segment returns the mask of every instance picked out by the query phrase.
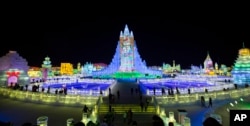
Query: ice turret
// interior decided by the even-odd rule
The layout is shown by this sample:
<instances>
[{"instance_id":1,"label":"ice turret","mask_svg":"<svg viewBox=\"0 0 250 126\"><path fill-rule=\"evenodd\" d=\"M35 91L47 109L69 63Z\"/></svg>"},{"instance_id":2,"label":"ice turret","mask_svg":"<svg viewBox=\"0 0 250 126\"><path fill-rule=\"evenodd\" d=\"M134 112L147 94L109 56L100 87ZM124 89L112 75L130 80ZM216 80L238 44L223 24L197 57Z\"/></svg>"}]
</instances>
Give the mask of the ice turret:
<instances>
[{"instance_id":1,"label":"ice turret","mask_svg":"<svg viewBox=\"0 0 250 126\"><path fill-rule=\"evenodd\" d=\"M130 37L134 37L133 32L132 30L130 33Z\"/></svg>"},{"instance_id":2,"label":"ice turret","mask_svg":"<svg viewBox=\"0 0 250 126\"><path fill-rule=\"evenodd\" d=\"M123 33L124 32L120 31L120 37L123 37Z\"/></svg>"},{"instance_id":3,"label":"ice turret","mask_svg":"<svg viewBox=\"0 0 250 126\"><path fill-rule=\"evenodd\" d=\"M126 23L124 30L124 35L127 36L129 35L129 31L128 26Z\"/></svg>"}]
</instances>

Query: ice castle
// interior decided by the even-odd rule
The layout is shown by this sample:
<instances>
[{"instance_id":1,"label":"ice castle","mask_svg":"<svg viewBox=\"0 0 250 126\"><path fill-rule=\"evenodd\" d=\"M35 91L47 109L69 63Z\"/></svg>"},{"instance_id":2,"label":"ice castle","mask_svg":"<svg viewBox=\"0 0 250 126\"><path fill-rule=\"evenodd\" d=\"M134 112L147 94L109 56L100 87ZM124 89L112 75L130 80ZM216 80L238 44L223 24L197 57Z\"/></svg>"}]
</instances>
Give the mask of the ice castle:
<instances>
[{"instance_id":1,"label":"ice castle","mask_svg":"<svg viewBox=\"0 0 250 126\"><path fill-rule=\"evenodd\" d=\"M150 75L162 76L162 71L148 68L145 61L143 61L139 54L136 44L136 41L134 40L134 36L132 31L129 31L128 25L125 25L124 31L121 31L118 43L115 54L110 64L104 69L100 71L96 71L92 73L94 75L92 76L97 76L110 75L114 74L118 72L123 73L132 73L136 72L147 76Z\"/></svg>"}]
</instances>

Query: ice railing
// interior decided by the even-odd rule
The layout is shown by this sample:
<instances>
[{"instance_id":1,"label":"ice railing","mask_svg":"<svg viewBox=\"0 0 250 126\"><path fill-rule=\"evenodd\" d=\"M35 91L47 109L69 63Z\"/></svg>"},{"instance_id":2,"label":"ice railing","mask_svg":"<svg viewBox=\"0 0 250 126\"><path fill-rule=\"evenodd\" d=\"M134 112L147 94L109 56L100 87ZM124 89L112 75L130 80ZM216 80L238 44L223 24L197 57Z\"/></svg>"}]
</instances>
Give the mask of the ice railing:
<instances>
[{"instance_id":1,"label":"ice railing","mask_svg":"<svg viewBox=\"0 0 250 126\"><path fill-rule=\"evenodd\" d=\"M200 100L201 96L205 96L204 97L207 102L209 98L210 97L215 100L219 100L232 99L241 97L248 96L250 95L250 88L248 87L244 87L246 88L230 89L225 91L223 90L219 91L207 92L194 93L188 94L177 94L166 96L155 96L155 100L156 99L158 104L162 105L166 104L188 103L192 103L201 101Z\"/></svg>"},{"instance_id":2,"label":"ice railing","mask_svg":"<svg viewBox=\"0 0 250 126\"><path fill-rule=\"evenodd\" d=\"M61 88L59 88L53 88L53 85L58 84L56 85L61 85L61 87L62 88L66 86L67 84L67 87L70 87L71 84L79 83L84 88L82 89L77 89L72 86L71 88L68 88L67 89L67 94L72 95L92 96L99 96L101 91L101 87L106 85L108 88L107 89L103 90L102 89L102 94L105 96L109 95L108 94L108 89L109 88L112 88L116 82L116 80L112 79L87 79L87 78L75 80L75 77L67 78L68 76L61 77L61 76L59 77L49 78L46 82L42 83L34 83L35 86L36 85L40 85L39 91L40 90L42 90L42 87L45 86L47 87L52 86L49 91L50 93L54 93L57 92L55 91ZM89 85L91 85L93 84L98 84L97 88L93 89L89 89L85 88ZM31 84L28 86L28 90L32 90L32 86L34 84ZM48 88L44 88L44 92L47 92L48 90Z\"/></svg>"},{"instance_id":3,"label":"ice railing","mask_svg":"<svg viewBox=\"0 0 250 126\"><path fill-rule=\"evenodd\" d=\"M194 76L192 77L183 75L183 76L177 78L173 78L153 79L141 79L140 78L139 83L146 86L148 85L153 86L155 86L155 94L153 89L146 89L146 94L149 95L162 95L162 89L163 87L166 91L167 93L167 87L165 86L169 84L167 83L171 83L171 86L175 88L174 89L177 87L181 95L182 94L188 94L188 89L190 89L190 92L195 93L200 93L206 91L204 90L213 91L219 91L225 89L230 89L234 88L234 84L229 81L232 78L228 77L221 78L202 76ZM176 92L176 90L172 90L174 91L175 94ZM226 80L227 82L224 81Z\"/></svg>"},{"instance_id":4,"label":"ice railing","mask_svg":"<svg viewBox=\"0 0 250 126\"><path fill-rule=\"evenodd\" d=\"M45 93L39 92L23 91L19 90L15 90L8 88L4 87L0 87L0 95L6 96L7 97L24 101L30 101L38 103L51 104L55 104L72 105L76 106L91 105L89 106L95 105L99 97L91 96L72 95L60 95Z\"/></svg>"}]
</instances>

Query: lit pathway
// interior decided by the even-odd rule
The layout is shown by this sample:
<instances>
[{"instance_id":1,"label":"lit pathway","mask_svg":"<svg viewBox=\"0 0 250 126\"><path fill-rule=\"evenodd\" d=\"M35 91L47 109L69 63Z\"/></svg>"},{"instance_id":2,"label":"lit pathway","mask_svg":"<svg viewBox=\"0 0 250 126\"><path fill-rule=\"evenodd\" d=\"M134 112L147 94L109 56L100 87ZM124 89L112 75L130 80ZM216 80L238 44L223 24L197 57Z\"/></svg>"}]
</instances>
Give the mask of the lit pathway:
<instances>
[{"instance_id":1,"label":"lit pathway","mask_svg":"<svg viewBox=\"0 0 250 126\"><path fill-rule=\"evenodd\" d=\"M120 93L120 98L119 102L117 99L115 103L122 104L138 104L139 106L140 102L139 97L139 93L136 94L135 91L136 88L138 88L138 84L132 83L119 83L119 82L112 88L111 93L115 95L116 99L117 97L117 93L118 89ZM146 98L144 97L150 98L152 97L146 96L143 95L143 99L144 99ZM131 93L131 88L133 88L133 96ZM142 100L144 101L146 100Z\"/></svg>"}]
</instances>

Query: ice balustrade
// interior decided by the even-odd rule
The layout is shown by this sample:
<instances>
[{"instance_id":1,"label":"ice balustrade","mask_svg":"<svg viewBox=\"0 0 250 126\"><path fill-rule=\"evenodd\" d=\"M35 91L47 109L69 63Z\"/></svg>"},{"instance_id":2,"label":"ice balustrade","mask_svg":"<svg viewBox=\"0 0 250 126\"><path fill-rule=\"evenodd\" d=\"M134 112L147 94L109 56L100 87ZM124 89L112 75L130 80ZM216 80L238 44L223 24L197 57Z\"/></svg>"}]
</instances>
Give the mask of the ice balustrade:
<instances>
[{"instance_id":1,"label":"ice balustrade","mask_svg":"<svg viewBox=\"0 0 250 126\"><path fill-rule=\"evenodd\" d=\"M211 82L216 82L228 80L232 80L232 78L230 77L210 77L202 75L198 76L200 75L178 75L174 78L168 78L152 79L142 79L138 80L141 82L154 83L159 82L163 82L171 80L182 81L196 81Z\"/></svg>"},{"instance_id":2,"label":"ice balustrade","mask_svg":"<svg viewBox=\"0 0 250 126\"><path fill-rule=\"evenodd\" d=\"M77 89L72 86L72 87L67 89L67 94L70 95L76 95L93 96L100 96L101 88L102 83L103 85L105 84L110 85L107 87L111 88L116 84L116 80L112 79L81 79L80 83L78 80L78 83L84 84L80 86L83 88L87 88L89 86L87 85L96 84L101 84L94 89ZM49 82L45 83L47 86L57 84L57 85L61 85L60 88L55 88L51 87L49 92L53 94L55 94L56 90L59 91L57 90L63 89L66 85L69 86L74 82L65 83L67 82L64 81L58 81L56 82ZM103 96L107 96L108 94L108 88L104 90L102 90L102 94ZM33 85L40 85L39 90L40 92L42 89L42 87L43 83L36 83ZM32 84L28 86L28 90L31 91L32 89L33 84ZM44 88L44 92L48 92L48 88Z\"/></svg>"},{"instance_id":3,"label":"ice balustrade","mask_svg":"<svg viewBox=\"0 0 250 126\"><path fill-rule=\"evenodd\" d=\"M58 77L53 77L47 78L46 82L43 83L46 84L56 84L60 83L62 84L77 83L90 83L105 84L110 84L116 81L117 80L111 79L93 79L83 78L79 78L72 76L73 77L69 76L62 76Z\"/></svg>"},{"instance_id":4,"label":"ice balustrade","mask_svg":"<svg viewBox=\"0 0 250 126\"><path fill-rule=\"evenodd\" d=\"M176 90L175 88L177 87L180 93L183 94L187 94L188 92L188 88L190 89L191 93L195 93L204 92L205 90L210 91L219 91L225 89L229 89L234 88L234 87L233 83L230 83L224 82L225 77L224 79L223 77L223 83L222 81L218 82L218 78L215 77L199 76L182 75L175 78L170 78L152 79L141 79L140 78L139 83L147 87L148 86L150 87L155 86L155 94L158 95L162 95L162 88L164 88L167 95L168 86L167 88L166 85L169 85L173 87L174 94L175 92L176 94ZM154 95L154 93L153 89L146 89L147 96L148 95ZM226 77L229 79L232 79L230 78Z\"/></svg>"},{"instance_id":5,"label":"ice balustrade","mask_svg":"<svg viewBox=\"0 0 250 126\"><path fill-rule=\"evenodd\" d=\"M45 93L37 92L24 91L16 90L0 87L0 95L7 96L7 97L21 100L30 101L41 103L54 103L68 105L79 105L81 106L86 104L87 105L95 105L98 99L98 97L92 96L71 95L58 95Z\"/></svg>"},{"instance_id":6,"label":"ice balustrade","mask_svg":"<svg viewBox=\"0 0 250 126\"><path fill-rule=\"evenodd\" d=\"M191 87L190 89L190 93L200 93L205 92L206 89L208 92L215 91L220 91L224 89L233 89L234 87L234 85L232 84L223 84L214 86L200 87ZM182 94L188 94L188 88L178 88L178 89L181 95ZM148 95L152 95L150 96L154 95L154 93L153 89L146 89L146 94ZM162 95L162 89L155 89L155 95ZM165 95L168 95L167 88L165 88ZM175 88L173 88L173 89L174 94L178 93L177 92Z\"/></svg>"},{"instance_id":7,"label":"ice balustrade","mask_svg":"<svg viewBox=\"0 0 250 126\"><path fill-rule=\"evenodd\" d=\"M204 96L206 101L208 101L210 96L212 99L221 100L237 98L241 97L248 96L250 95L250 88L248 87L249 88L234 89L226 91L216 91L210 92L204 93L206 92L200 93L186 94L182 94L178 95L176 94L172 96L154 96L157 101L158 104L168 104L185 103L193 103L199 101L201 96Z\"/></svg>"},{"instance_id":8,"label":"ice balustrade","mask_svg":"<svg viewBox=\"0 0 250 126\"><path fill-rule=\"evenodd\" d=\"M218 100L233 99L250 95L250 87L246 88L244 88L226 91L211 92L205 93L198 93L186 95L182 95L166 96L153 96L152 98L152 102L154 105L156 109L156 114L160 116L166 125L168 125L169 122L173 122L175 124L173 125L179 126L183 125L187 126L191 126L191 123L190 118L186 117L187 113L183 114L182 116L183 116L181 120L180 117L180 112L179 115L178 124L176 121L174 117L174 113L170 111L169 113L169 117L165 116L167 115L164 107L161 106L164 105L174 104L185 103L190 103L200 101L200 97L203 96L204 96L206 101L208 101L209 97L210 97L215 100Z\"/></svg>"}]
</instances>

